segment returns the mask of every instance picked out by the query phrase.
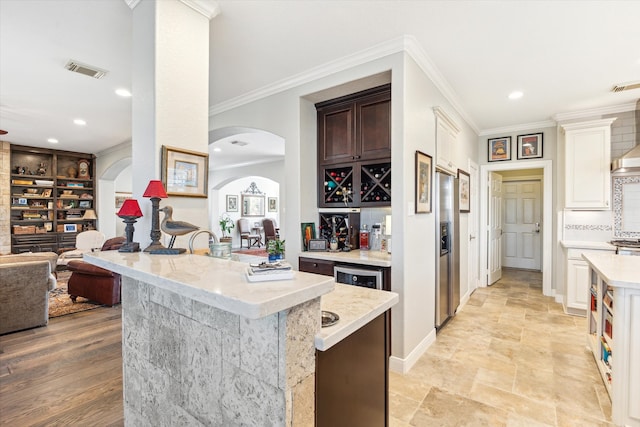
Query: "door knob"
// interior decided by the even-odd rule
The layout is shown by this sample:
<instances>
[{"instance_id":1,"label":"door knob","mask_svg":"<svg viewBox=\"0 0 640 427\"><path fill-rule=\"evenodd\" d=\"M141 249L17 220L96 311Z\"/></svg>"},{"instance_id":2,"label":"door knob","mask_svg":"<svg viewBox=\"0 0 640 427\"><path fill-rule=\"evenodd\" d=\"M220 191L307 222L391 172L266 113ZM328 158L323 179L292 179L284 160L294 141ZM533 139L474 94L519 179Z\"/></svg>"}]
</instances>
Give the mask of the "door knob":
<instances>
[{"instance_id":1,"label":"door knob","mask_svg":"<svg viewBox=\"0 0 640 427\"><path fill-rule=\"evenodd\" d=\"M539 233L540 231L540 223L536 222L534 225L535 226L534 231L534 232Z\"/></svg>"}]
</instances>

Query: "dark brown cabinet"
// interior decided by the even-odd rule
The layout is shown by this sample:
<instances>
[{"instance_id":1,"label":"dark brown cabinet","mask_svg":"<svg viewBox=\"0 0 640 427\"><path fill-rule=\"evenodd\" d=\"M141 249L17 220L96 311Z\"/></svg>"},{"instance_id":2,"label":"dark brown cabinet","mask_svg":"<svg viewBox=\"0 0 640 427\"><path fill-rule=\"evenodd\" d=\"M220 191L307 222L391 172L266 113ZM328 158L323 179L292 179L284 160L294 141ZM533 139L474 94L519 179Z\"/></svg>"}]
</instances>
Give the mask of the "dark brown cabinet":
<instances>
[{"instance_id":1,"label":"dark brown cabinet","mask_svg":"<svg viewBox=\"0 0 640 427\"><path fill-rule=\"evenodd\" d=\"M391 206L391 97L390 84L340 98L316 104L318 116L318 207L329 207Z\"/></svg>"},{"instance_id":2,"label":"dark brown cabinet","mask_svg":"<svg viewBox=\"0 0 640 427\"><path fill-rule=\"evenodd\" d=\"M86 229L95 229L96 224L95 216L86 214L95 212L94 192L95 188L95 156L91 154L62 151L16 145L11 145L10 210L12 253L24 252L55 251L61 248L75 247L75 234Z\"/></svg>"}]
</instances>

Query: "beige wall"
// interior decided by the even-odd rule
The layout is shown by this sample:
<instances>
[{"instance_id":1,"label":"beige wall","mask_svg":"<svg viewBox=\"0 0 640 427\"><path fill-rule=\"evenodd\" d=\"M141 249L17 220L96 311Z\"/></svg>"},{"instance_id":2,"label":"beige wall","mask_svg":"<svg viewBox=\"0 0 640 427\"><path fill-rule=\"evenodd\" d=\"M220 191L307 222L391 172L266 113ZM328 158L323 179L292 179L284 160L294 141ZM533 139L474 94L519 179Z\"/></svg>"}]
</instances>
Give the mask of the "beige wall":
<instances>
[{"instance_id":1,"label":"beige wall","mask_svg":"<svg viewBox=\"0 0 640 427\"><path fill-rule=\"evenodd\" d=\"M0 255L11 253L10 215L10 171L11 167L10 162L10 142L0 141L0 227Z\"/></svg>"}]
</instances>

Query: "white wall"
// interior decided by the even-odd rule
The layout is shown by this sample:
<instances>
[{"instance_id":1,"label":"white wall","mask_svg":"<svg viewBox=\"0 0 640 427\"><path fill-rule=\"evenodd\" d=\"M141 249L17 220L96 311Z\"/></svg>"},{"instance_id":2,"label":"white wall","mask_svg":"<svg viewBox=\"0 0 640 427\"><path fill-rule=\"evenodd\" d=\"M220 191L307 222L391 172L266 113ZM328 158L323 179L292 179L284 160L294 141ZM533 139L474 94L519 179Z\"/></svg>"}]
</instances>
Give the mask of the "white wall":
<instances>
[{"instance_id":1,"label":"white wall","mask_svg":"<svg viewBox=\"0 0 640 427\"><path fill-rule=\"evenodd\" d=\"M434 308L435 290L433 269L435 262L435 227L433 215L414 215L414 154L416 149L435 155L435 120L432 109L435 105L447 108L462 129L454 155L458 164L467 164L467 159L477 159L477 136L454 111L454 109L417 64L404 52L386 56L321 78L293 89L263 98L211 116L210 130L231 126L243 126L262 129L285 138L285 180L281 190L282 199L287 199L281 217L281 231L298 236L301 221L317 221L317 174L316 161L317 133L314 103L326 99L318 99L318 93L350 82L391 71L392 95L392 184L393 200L391 208L393 219L392 290L400 294L400 303L392 309L392 353L397 363L395 369L406 370L435 338L434 323ZM287 245L287 255L289 260L296 264L299 251ZM461 272L465 282L468 274Z\"/></svg>"},{"instance_id":2,"label":"white wall","mask_svg":"<svg viewBox=\"0 0 640 427\"><path fill-rule=\"evenodd\" d=\"M116 180L123 170L131 167L131 157L132 147L131 142L126 142L96 154L97 197L98 203L97 202L98 229L105 234L108 238L122 235L119 230L119 224L123 221L116 216L115 202ZM126 185L123 181L120 185L124 186Z\"/></svg>"},{"instance_id":3,"label":"white wall","mask_svg":"<svg viewBox=\"0 0 640 427\"><path fill-rule=\"evenodd\" d=\"M227 183L214 193L212 192L211 198L217 197L218 210L216 211L211 210L211 221L213 225L212 229L218 237L222 237L222 233L218 223L219 217L223 214L227 214L233 221L235 226L231 233L233 239L232 243L232 247L239 248L241 244L237 222L238 219L243 218L242 213L242 194L254 181L257 187L263 194L265 198L265 215L261 217L245 217L251 225L257 222L261 227L263 218L275 218L276 224L280 224L280 207L279 209L280 196L279 183L270 179L257 176L247 176ZM238 202L238 212L227 212L225 208L227 195L236 195ZM278 205L277 212L269 212L267 202L269 197L276 197L278 200Z\"/></svg>"}]
</instances>

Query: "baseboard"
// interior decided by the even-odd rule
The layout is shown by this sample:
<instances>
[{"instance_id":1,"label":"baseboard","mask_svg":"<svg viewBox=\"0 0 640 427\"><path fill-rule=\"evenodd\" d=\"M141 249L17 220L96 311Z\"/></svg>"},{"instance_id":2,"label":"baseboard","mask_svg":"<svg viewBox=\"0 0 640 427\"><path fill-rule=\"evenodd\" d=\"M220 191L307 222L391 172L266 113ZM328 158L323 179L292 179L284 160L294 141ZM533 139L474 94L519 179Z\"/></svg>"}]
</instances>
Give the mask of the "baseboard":
<instances>
[{"instance_id":1,"label":"baseboard","mask_svg":"<svg viewBox=\"0 0 640 427\"><path fill-rule=\"evenodd\" d=\"M407 357L403 359L392 355L389 360L389 367L391 371L406 374L413 366L417 361L436 340L436 331L435 327L411 352Z\"/></svg>"}]
</instances>

